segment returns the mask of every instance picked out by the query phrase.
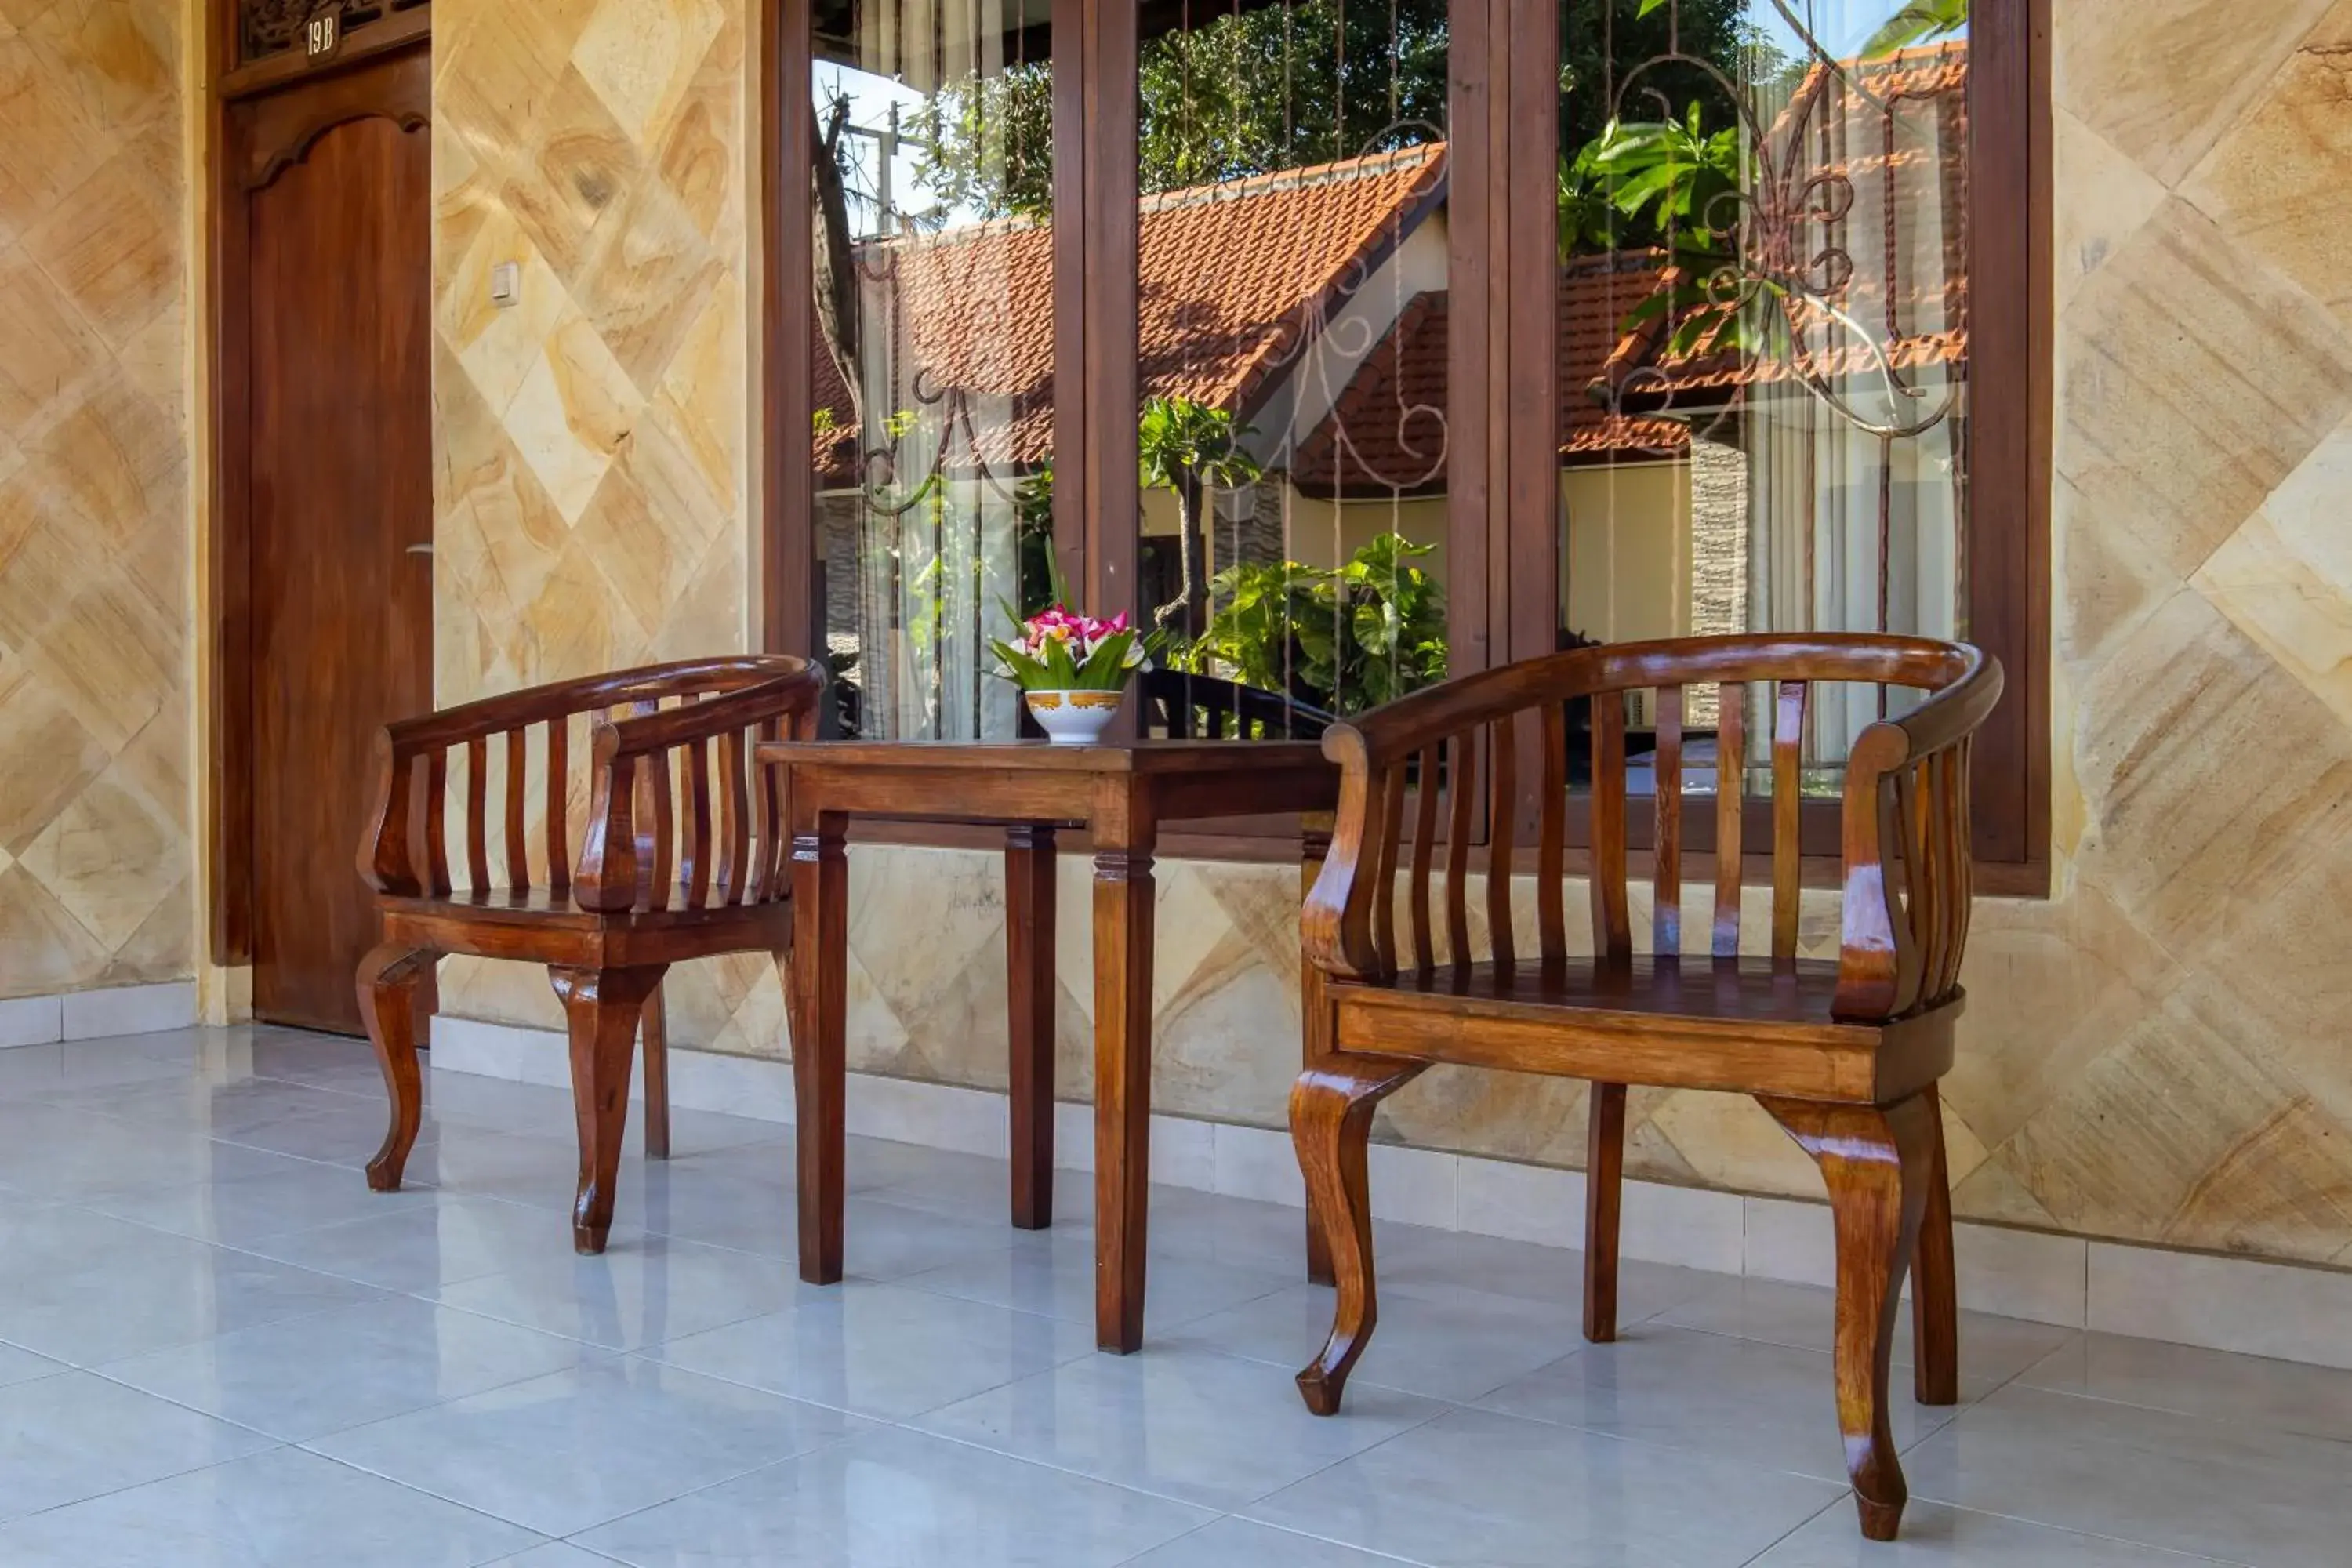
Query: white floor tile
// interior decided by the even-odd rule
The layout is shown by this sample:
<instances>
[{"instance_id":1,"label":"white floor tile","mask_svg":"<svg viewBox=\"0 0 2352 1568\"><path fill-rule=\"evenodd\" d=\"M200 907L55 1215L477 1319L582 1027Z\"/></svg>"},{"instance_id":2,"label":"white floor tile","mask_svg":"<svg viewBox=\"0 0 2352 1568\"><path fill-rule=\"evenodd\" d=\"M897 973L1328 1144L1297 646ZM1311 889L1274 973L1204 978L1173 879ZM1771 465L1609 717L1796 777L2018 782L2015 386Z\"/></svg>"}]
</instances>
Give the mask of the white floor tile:
<instances>
[{"instance_id":1,"label":"white floor tile","mask_svg":"<svg viewBox=\"0 0 2352 1568\"><path fill-rule=\"evenodd\" d=\"M635 1358L614 1357L326 1437L312 1445L318 1451L411 1487L552 1536L568 1535L851 1436L867 1425L837 1412Z\"/></svg>"},{"instance_id":2,"label":"white floor tile","mask_svg":"<svg viewBox=\"0 0 2352 1568\"><path fill-rule=\"evenodd\" d=\"M1313 1476L1244 1510L1245 1516L1338 1542L1451 1568L1736 1568L1842 1495L1843 1488L1780 1471L1480 1412L1462 1411L1429 1424Z\"/></svg>"},{"instance_id":3,"label":"white floor tile","mask_svg":"<svg viewBox=\"0 0 2352 1568\"><path fill-rule=\"evenodd\" d=\"M68 1372L0 1390L0 1520L21 1517L273 1447L273 1439L82 1372Z\"/></svg>"},{"instance_id":4,"label":"white floor tile","mask_svg":"<svg viewBox=\"0 0 2352 1568\"><path fill-rule=\"evenodd\" d=\"M1853 1510L1842 1503L1826 1510L1756 1560L1752 1568L2197 1568L2210 1561L2007 1518L1915 1500L1905 1512L1900 1540L1891 1544L1868 1542L1855 1531Z\"/></svg>"},{"instance_id":5,"label":"white floor tile","mask_svg":"<svg viewBox=\"0 0 2352 1568\"><path fill-rule=\"evenodd\" d=\"M1214 1518L1205 1510L916 1432L894 1428L810 1454L585 1533L581 1543L639 1568L697 1568L714 1563L761 1564L762 1568L877 1568L953 1563L959 1568L1109 1568Z\"/></svg>"},{"instance_id":6,"label":"white floor tile","mask_svg":"<svg viewBox=\"0 0 2352 1568\"><path fill-rule=\"evenodd\" d=\"M1189 1347L1156 1345L1132 1356L1095 1355L999 1388L917 1419L920 1428L1178 1500L1230 1510L1443 1413L1444 1405L1373 1385L1351 1391L1348 1408L1337 1417L1316 1417L1307 1411L1289 1378L1276 1369Z\"/></svg>"},{"instance_id":7,"label":"white floor tile","mask_svg":"<svg viewBox=\"0 0 2352 1568\"><path fill-rule=\"evenodd\" d=\"M2345 1444L2013 1385L1974 1406L1905 1456L1913 1496L2149 1545L2274 1568L2341 1568L2352 1530L2352 1451Z\"/></svg>"},{"instance_id":8,"label":"white floor tile","mask_svg":"<svg viewBox=\"0 0 2352 1568\"><path fill-rule=\"evenodd\" d=\"M108 1364L104 1376L294 1443L575 1365L594 1352L582 1343L404 1297L394 1297L254 1328Z\"/></svg>"},{"instance_id":9,"label":"white floor tile","mask_svg":"<svg viewBox=\"0 0 2352 1568\"><path fill-rule=\"evenodd\" d=\"M824 1293L809 1292L787 1310L667 1342L645 1352L667 1363L879 1419L903 1419L1094 1352L1091 1326L918 1290L853 1280Z\"/></svg>"},{"instance_id":10,"label":"white floor tile","mask_svg":"<svg viewBox=\"0 0 2352 1568\"><path fill-rule=\"evenodd\" d=\"M2094 1333L2075 1338L2024 1372L2018 1381L2026 1385L2109 1401L2352 1442L2352 1372L2199 1349L2156 1341Z\"/></svg>"},{"instance_id":11,"label":"white floor tile","mask_svg":"<svg viewBox=\"0 0 2352 1568\"><path fill-rule=\"evenodd\" d=\"M1834 1412L1834 1367L1831 1357L1820 1352L1654 1325L1638 1325L1614 1343L1593 1346L1480 1399L1481 1407L1769 1468L1795 1471L1843 1485L1848 1473ZM1952 1409L1916 1405L1906 1383L1897 1382L1890 1413L1897 1446L1906 1447L1952 1417Z\"/></svg>"},{"instance_id":12,"label":"white floor tile","mask_svg":"<svg viewBox=\"0 0 2352 1568\"><path fill-rule=\"evenodd\" d=\"M1571 1302L1546 1303L1458 1288L1421 1285L1383 1289L1379 1295L1379 1322L1353 1378L1436 1398L1466 1402L1582 1349L1578 1307ZM1328 1288L1300 1284L1175 1330L1170 1342L1197 1343L1294 1372L1321 1348L1331 1326L1337 1294Z\"/></svg>"},{"instance_id":13,"label":"white floor tile","mask_svg":"<svg viewBox=\"0 0 2352 1568\"><path fill-rule=\"evenodd\" d=\"M0 1559L14 1568L279 1568L331 1563L336 1568L474 1568L538 1539L531 1532L297 1449L281 1448L61 1508L0 1529Z\"/></svg>"},{"instance_id":14,"label":"white floor tile","mask_svg":"<svg viewBox=\"0 0 2352 1568\"><path fill-rule=\"evenodd\" d=\"M1826 1352L1834 1347L1834 1295L1829 1289L1749 1279L1727 1281L1664 1310L1656 1320L1660 1323ZM1958 1322L1962 1396L1978 1397L1999 1386L2078 1336L2074 1331L2046 1323L1963 1310ZM1906 1306L1898 1318L1893 1360L1900 1368L1913 1365L1913 1319Z\"/></svg>"}]
</instances>

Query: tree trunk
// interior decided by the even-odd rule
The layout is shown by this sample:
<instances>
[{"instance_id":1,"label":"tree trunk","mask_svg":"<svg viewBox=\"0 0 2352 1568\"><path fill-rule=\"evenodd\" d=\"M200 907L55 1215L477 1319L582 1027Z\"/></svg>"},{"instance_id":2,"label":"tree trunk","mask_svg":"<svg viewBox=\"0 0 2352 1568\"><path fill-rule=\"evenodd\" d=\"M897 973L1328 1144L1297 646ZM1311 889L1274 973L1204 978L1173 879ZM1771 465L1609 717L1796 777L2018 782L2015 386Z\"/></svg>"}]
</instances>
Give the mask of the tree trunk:
<instances>
[{"instance_id":1,"label":"tree trunk","mask_svg":"<svg viewBox=\"0 0 2352 1568\"><path fill-rule=\"evenodd\" d=\"M816 154L812 171L815 214L813 267L814 316L822 342L848 393L848 422L860 427L860 441L870 444L874 433L864 430L864 400L861 381L861 327L857 281L848 228L845 191L837 158L839 142L850 110L845 98L832 104L828 121L816 124Z\"/></svg>"},{"instance_id":2,"label":"tree trunk","mask_svg":"<svg viewBox=\"0 0 2352 1568\"><path fill-rule=\"evenodd\" d=\"M1206 625L1207 591L1201 521L1203 515L1203 488L1196 473L1184 468L1171 489L1177 506L1180 579L1178 597L1155 608L1154 623L1170 630L1172 637L1187 641L1198 637Z\"/></svg>"}]
</instances>

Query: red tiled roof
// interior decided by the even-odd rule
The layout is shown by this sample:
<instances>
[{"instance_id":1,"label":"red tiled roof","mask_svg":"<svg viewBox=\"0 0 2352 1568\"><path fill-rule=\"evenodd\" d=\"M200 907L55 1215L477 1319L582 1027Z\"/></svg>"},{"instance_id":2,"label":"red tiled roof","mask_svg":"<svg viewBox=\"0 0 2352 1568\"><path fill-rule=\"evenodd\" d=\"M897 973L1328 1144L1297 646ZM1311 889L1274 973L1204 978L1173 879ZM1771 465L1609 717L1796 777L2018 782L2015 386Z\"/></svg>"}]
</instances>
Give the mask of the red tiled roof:
<instances>
[{"instance_id":1,"label":"red tiled roof","mask_svg":"<svg viewBox=\"0 0 2352 1568\"><path fill-rule=\"evenodd\" d=\"M1314 325L1370 274L1444 192L1444 147L1439 143L1145 197L1139 220L1139 371L1143 395L1181 395L1244 413ZM991 466L1028 468L1051 457L1053 337L1051 227L1014 220L862 246L856 258L869 301L895 303L887 326L897 334L903 376L892 407L918 407L951 388L967 399L970 415L956 428ZM814 353L814 406L832 411L836 428L816 435L814 457L824 483L854 483L860 443L840 377L821 344ZM866 331L882 324L869 302Z\"/></svg>"}]
</instances>

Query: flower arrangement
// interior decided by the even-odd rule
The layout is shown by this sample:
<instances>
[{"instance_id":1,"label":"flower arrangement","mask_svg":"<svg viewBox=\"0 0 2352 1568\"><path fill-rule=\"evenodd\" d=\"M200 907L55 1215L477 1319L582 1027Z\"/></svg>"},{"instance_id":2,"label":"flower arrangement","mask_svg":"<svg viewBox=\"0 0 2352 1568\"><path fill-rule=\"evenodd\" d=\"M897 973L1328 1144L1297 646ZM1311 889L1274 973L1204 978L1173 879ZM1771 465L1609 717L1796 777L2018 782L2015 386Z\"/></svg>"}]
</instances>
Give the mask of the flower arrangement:
<instances>
[{"instance_id":1,"label":"flower arrangement","mask_svg":"<svg viewBox=\"0 0 2352 1568\"><path fill-rule=\"evenodd\" d=\"M1058 604L1027 619L1013 616L1014 630L1011 639L991 639L1000 661L996 673L1026 691L1116 691L1123 688L1130 672L1150 667L1145 646L1125 611L1104 620L1072 614Z\"/></svg>"}]
</instances>

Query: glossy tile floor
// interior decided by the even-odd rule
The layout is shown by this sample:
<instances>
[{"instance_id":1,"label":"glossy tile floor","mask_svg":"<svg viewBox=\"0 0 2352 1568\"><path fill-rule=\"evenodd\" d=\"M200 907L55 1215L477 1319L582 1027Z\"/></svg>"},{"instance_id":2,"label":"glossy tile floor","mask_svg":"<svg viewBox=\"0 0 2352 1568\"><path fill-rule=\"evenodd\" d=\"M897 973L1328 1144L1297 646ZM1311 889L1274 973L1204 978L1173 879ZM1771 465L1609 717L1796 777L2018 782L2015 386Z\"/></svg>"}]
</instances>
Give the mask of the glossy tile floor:
<instances>
[{"instance_id":1,"label":"glossy tile floor","mask_svg":"<svg viewBox=\"0 0 2352 1568\"><path fill-rule=\"evenodd\" d=\"M681 1112L676 1161L627 1165L612 1251L596 1260L569 1252L570 1104L562 1092L441 1073L407 1194L372 1195L356 1171L381 1132L380 1087L363 1045L280 1031L231 1029L0 1051L0 1563L11 1568L242 1568L776 1564L1370 1568L1392 1563L1632 1568L2258 1564L2339 1566L2352 1560L2352 1375L1979 1316L1964 1322L1965 1405L1896 1411L1916 1498L1898 1547L1860 1542L1831 1422L1826 1294L1629 1265L1622 1344L1589 1349L1577 1337L1575 1255L1403 1226L1384 1231L1384 1321L1338 1420L1308 1417L1288 1376L1326 1327L1328 1296L1300 1283L1296 1212L1170 1189L1156 1194L1149 1347L1129 1359L1092 1352L1087 1183L1069 1177L1057 1228L1026 1236L1003 1226L1001 1163L853 1140L848 1284L812 1290L793 1279L787 1129Z\"/></svg>"}]
</instances>

